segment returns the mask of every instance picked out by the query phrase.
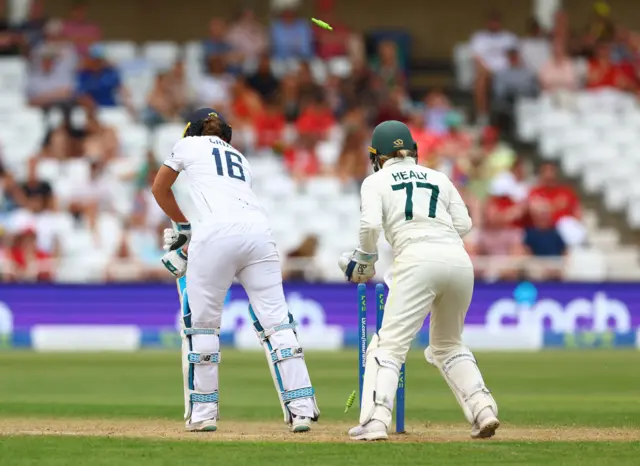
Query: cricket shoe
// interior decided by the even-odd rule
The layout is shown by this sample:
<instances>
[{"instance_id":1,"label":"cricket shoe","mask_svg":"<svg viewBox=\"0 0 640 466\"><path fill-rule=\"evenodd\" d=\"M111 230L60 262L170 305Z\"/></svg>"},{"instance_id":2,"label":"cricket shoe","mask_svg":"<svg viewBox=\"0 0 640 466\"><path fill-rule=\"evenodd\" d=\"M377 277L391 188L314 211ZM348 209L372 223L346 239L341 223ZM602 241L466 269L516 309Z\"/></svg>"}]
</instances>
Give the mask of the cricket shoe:
<instances>
[{"instance_id":1,"label":"cricket shoe","mask_svg":"<svg viewBox=\"0 0 640 466\"><path fill-rule=\"evenodd\" d=\"M293 415L292 413L292 423L290 428L292 433L298 433L307 432L311 430L311 425L312 419L309 417Z\"/></svg>"},{"instance_id":2,"label":"cricket shoe","mask_svg":"<svg viewBox=\"0 0 640 466\"><path fill-rule=\"evenodd\" d=\"M493 436L500 425L500 423L496 416L493 407L486 407L481 411L472 427L471 433L471 437L475 439L480 438L489 438Z\"/></svg>"},{"instance_id":3,"label":"cricket shoe","mask_svg":"<svg viewBox=\"0 0 640 466\"><path fill-rule=\"evenodd\" d=\"M383 422L374 419L364 425L361 425L351 428L348 433L351 440L363 440L368 441L387 440L388 438L387 428Z\"/></svg>"},{"instance_id":4,"label":"cricket shoe","mask_svg":"<svg viewBox=\"0 0 640 466\"><path fill-rule=\"evenodd\" d=\"M217 430L216 420L215 418L192 423L191 422L185 423L186 430L192 432L212 432Z\"/></svg>"}]
</instances>

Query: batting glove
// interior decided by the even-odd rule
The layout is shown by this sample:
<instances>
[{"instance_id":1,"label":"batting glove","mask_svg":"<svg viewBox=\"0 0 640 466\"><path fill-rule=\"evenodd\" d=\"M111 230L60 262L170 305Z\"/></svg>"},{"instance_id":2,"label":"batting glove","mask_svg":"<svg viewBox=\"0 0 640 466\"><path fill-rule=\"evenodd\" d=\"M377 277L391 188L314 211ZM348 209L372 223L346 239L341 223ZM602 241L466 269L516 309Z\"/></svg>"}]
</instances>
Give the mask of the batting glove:
<instances>
[{"instance_id":1,"label":"batting glove","mask_svg":"<svg viewBox=\"0 0 640 466\"><path fill-rule=\"evenodd\" d=\"M164 266L174 277L179 278L183 277L186 273L187 267L187 256L182 249L177 249L179 250L169 251L163 256L161 260Z\"/></svg>"},{"instance_id":2,"label":"batting glove","mask_svg":"<svg viewBox=\"0 0 640 466\"><path fill-rule=\"evenodd\" d=\"M164 230L164 242L163 249L166 251L172 251L177 250L185 246L190 242L191 236L191 225L188 223L177 223L175 228L168 228Z\"/></svg>"}]
</instances>

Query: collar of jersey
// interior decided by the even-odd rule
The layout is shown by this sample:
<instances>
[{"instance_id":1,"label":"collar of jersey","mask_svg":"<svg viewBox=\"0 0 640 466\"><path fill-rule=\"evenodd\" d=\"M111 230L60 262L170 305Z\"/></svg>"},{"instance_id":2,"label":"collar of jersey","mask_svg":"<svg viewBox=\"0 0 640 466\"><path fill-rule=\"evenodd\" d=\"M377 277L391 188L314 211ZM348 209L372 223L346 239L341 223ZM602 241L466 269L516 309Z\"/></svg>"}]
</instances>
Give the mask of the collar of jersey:
<instances>
[{"instance_id":1,"label":"collar of jersey","mask_svg":"<svg viewBox=\"0 0 640 466\"><path fill-rule=\"evenodd\" d=\"M382 168L383 169L391 166L397 164L405 162L416 165L416 161L412 158L404 157L406 158L394 158L389 160L385 162Z\"/></svg>"}]
</instances>

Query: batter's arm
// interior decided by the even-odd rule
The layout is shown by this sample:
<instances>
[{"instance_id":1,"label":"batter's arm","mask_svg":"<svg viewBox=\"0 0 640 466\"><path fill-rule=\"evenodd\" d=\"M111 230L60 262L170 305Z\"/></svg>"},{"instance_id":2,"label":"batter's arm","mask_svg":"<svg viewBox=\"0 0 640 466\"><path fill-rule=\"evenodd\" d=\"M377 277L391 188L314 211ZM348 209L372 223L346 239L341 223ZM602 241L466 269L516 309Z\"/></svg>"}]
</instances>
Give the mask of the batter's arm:
<instances>
[{"instance_id":1,"label":"batter's arm","mask_svg":"<svg viewBox=\"0 0 640 466\"><path fill-rule=\"evenodd\" d=\"M178 205L173 192L171 189L177 178L179 173L166 165L162 165L159 170L155 178L152 188L152 193L161 209L175 222L179 224L183 224L188 223L188 221Z\"/></svg>"},{"instance_id":2,"label":"batter's arm","mask_svg":"<svg viewBox=\"0 0 640 466\"><path fill-rule=\"evenodd\" d=\"M377 189L371 176L363 182L361 189L361 215L359 237L359 249L364 252L373 254L377 249L377 244L382 227L383 210L381 193Z\"/></svg>"}]
</instances>

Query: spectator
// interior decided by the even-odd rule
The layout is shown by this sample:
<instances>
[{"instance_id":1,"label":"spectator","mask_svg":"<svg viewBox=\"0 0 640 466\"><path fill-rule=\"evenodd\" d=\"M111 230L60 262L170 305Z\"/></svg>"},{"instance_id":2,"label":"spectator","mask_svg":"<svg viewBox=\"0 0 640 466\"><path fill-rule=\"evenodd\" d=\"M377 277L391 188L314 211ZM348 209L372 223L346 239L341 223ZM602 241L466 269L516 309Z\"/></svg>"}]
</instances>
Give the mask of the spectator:
<instances>
[{"instance_id":1,"label":"spectator","mask_svg":"<svg viewBox=\"0 0 640 466\"><path fill-rule=\"evenodd\" d=\"M198 84L196 91L195 89L197 102L199 107L210 107L224 113L226 108L230 105L231 90L234 82L232 75L226 72L224 58L218 55L210 55L208 58L208 74L204 76Z\"/></svg>"},{"instance_id":2,"label":"spectator","mask_svg":"<svg viewBox=\"0 0 640 466\"><path fill-rule=\"evenodd\" d=\"M160 238L158 233L146 225L144 212L134 212L128 219L128 223L115 255L120 262L107 268L107 281L161 280L167 277L160 264L160 260L164 252L160 246ZM123 267L123 260L127 266Z\"/></svg>"},{"instance_id":3,"label":"spectator","mask_svg":"<svg viewBox=\"0 0 640 466\"><path fill-rule=\"evenodd\" d=\"M347 104L344 92L344 87L340 78L335 75L329 75L324 85L324 96L333 114L338 117L342 116L346 110Z\"/></svg>"},{"instance_id":4,"label":"spectator","mask_svg":"<svg viewBox=\"0 0 640 466\"><path fill-rule=\"evenodd\" d=\"M84 141L84 155L95 161L107 162L118 158L120 154L120 146L116 131L112 128L100 122L98 118L95 105L86 107L87 113L87 118L85 130L86 134Z\"/></svg>"},{"instance_id":5,"label":"spectator","mask_svg":"<svg viewBox=\"0 0 640 466\"><path fill-rule=\"evenodd\" d=\"M311 68L308 62L301 63L296 76L298 82L299 96L300 100L305 103L310 100L318 98L323 95L323 88L317 84L312 73Z\"/></svg>"},{"instance_id":6,"label":"spectator","mask_svg":"<svg viewBox=\"0 0 640 466\"><path fill-rule=\"evenodd\" d=\"M551 208L546 202L532 202L529 208L532 224L525 232L524 244L528 253L534 256L548 258L563 257L567 251L567 247L560 234L554 225ZM544 264L542 270L538 271L537 278L550 279L556 279L560 278L560 264L551 264Z\"/></svg>"},{"instance_id":7,"label":"spectator","mask_svg":"<svg viewBox=\"0 0 640 466\"><path fill-rule=\"evenodd\" d=\"M245 77L238 77L236 80L232 89L233 100L231 105L234 124L234 132L236 127L242 128L251 125L255 118L259 115L263 113L263 103L258 93L247 85Z\"/></svg>"},{"instance_id":8,"label":"spectator","mask_svg":"<svg viewBox=\"0 0 640 466\"><path fill-rule=\"evenodd\" d=\"M271 71L270 59L268 55L262 54L259 59L257 70L253 74L248 77L247 81L248 85L254 89L265 99L275 94L280 84Z\"/></svg>"},{"instance_id":9,"label":"spectator","mask_svg":"<svg viewBox=\"0 0 640 466\"><path fill-rule=\"evenodd\" d=\"M537 201L545 201L549 206L550 213L554 224L562 218L566 216L578 219L581 217L581 212L579 200L573 189L568 186L561 184L558 180L558 175L556 166L550 162L545 162L540 166L539 173L539 178L537 186L533 187L529 195L530 204L541 203Z\"/></svg>"},{"instance_id":10,"label":"spectator","mask_svg":"<svg viewBox=\"0 0 640 466\"><path fill-rule=\"evenodd\" d=\"M309 21L297 17L294 9L286 8L282 12L278 18L271 23L271 33L272 53L274 58L279 60L296 59L300 59L307 60L313 58L313 49L312 44L313 38Z\"/></svg>"},{"instance_id":11,"label":"spectator","mask_svg":"<svg viewBox=\"0 0 640 466\"><path fill-rule=\"evenodd\" d=\"M498 112L509 115L512 115L513 105L518 97L532 97L536 95L538 89L536 75L524 65L517 49L512 49L507 52L508 62L508 67L496 72L494 76L494 86L495 104Z\"/></svg>"},{"instance_id":12,"label":"spectator","mask_svg":"<svg viewBox=\"0 0 640 466\"><path fill-rule=\"evenodd\" d=\"M15 278L19 281L33 282L34 281L50 281L52 278L50 256L38 248L35 229L29 225L17 231L10 252L11 269L15 272Z\"/></svg>"},{"instance_id":13,"label":"spectator","mask_svg":"<svg viewBox=\"0 0 640 466\"><path fill-rule=\"evenodd\" d=\"M266 28L256 19L255 13L252 9L244 8L241 13L238 20L233 24L226 37L226 41L233 50L237 52L243 61L257 62L260 56L266 52L269 44Z\"/></svg>"},{"instance_id":14,"label":"spectator","mask_svg":"<svg viewBox=\"0 0 640 466\"><path fill-rule=\"evenodd\" d=\"M0 56L8 56L19 55L21 51L22 40L18 31L11 27L7 14L6 0L0 0Z\"/></svg>"},{"instance_id":15,"label":"spectator","mask_svg":"<svg viewBox=\"0 0 640 466\"><path fill-rule=\"evenodd\" d=\"M587 88L594 89L610 87L625 90L629 90L634 86L632 70L622 65L615 65L611 60L611 47L609 43L598 43L595 47L594 57L588 62L587 83Z\"/></svg>"},{"instance_id":16,"label":"spectator","mask_svg":"<svg viewBox=\"0 0 640 466\"><path fill-rule=\"evenodd\" d=\"M480 142L480 146L487 164L487 174L492 179L497 175L505 171L510 170L514 163L516 158L516 154L509 144L502 142L500 138L500 133L495 127L487 127L481 132Z\"/></svg>"},{"instance_id":17,"label":"spectator","mask_svg":"<svg viewBox=\"0 0 640 466\"><path fill-rule=\"evenodd\" d=\"M76 49L81 56L87 55L90 51L91 46L102 39L102 30L98 24L88 20L88 2L80 0L74 3L70 11L68 19L64 21L63 34L75 45Z\"/></svg>"},{"instance_id":18,"label":"spectator","mask_svg":"<svg viewBox=\"0 0 640 466\"><path fill-rule=\"evenodd\" d=\"M573 91L577 89L578 83L578 76L577 71L573 62L565 53L565 48L563 44L554 44L552 57L541 69L538 78L541 86L543 90L551 92L564 91Z\"/></svg>"},{"instance_id":19,"label":"spectator","mask_svg":"<svg viewBox=\"0 0 640 466\"><path fill-rule=\"evenodd\" d=\"M370 164L365 150L366 144L364 131L356 129L347 133L343 147L339 157L336 169L338 178L345 184L350 183L355 183L359 186L369 173Z\"/></svg>"},{"instance_id":20,"label":"spectator","mask_svg":"<svg viewBox=\"0 0 640 466\"><path fill-rule=\"evenodd\" d=\"M332 32L321 28L314 28L314 33L318 58L319 57L325 60L337 57L347 56L349 52L348 49L351 39L352 34L345 24L338 19L335 14L335 0L318 0L317 5L318 13L316 17L321 18L332 26Z\"/></svg>"},{"instance_id":21,"label":"spectator","mask_svg":"<svg viewBox=\"0 0 640 466\"><path fill-rule=\"evenodd\" d=\"M449 101L445 94L440 90L436 90L429 92L425 98L425 108L424 115L425 129L430 133L439 136L444 134L448 131L447 118L451 110L451 106Z\"/></svg>"},{"instance_id":22,"label":"spectator","mask_svg":"<svg viewBox=\"0 0 640 466\"><path fill-rule=\"evenodd\" d=\"M153 88L147 100L148 106L144 113L143 118L146 124L153 127L158 124L178 120L185 113L187 105L187 97L183 66L182 62L178 62L171 71L158 74Z\"/></svg>"},{"instance_id":23,"label":"spectator","mask_svg":"<svg viewBox=\"0 0 640 466\"><path fill-rule=\"evenodd\" d=\"M226 24L223 18L214 17L209 21L209 37L203 41L204 59L205 63L208 63L209 58L212 56L221 56L226 59L232 49L226 38Z\"/></svg>"},{"instance_id":24,"label":"spectator","mask_svg":"<svg viewBox=\"0 0 640 466\"><path fill-rule=\"evenodd\" d=\"M0 159L0 230L3 224L7 221L10 215L8 215L20 205L24 205L25 201L24 195L18 184L12 175L4 166Z\"/></svg>"},{"instance_id":25,"label":"spectator","mask_svg":"<svg viewBox=\"0 0 640 466\"><path fill-rule=\"evenodd\" d=\"M510 172L506 172L496 177L489 180L489 188L488 192L489 196L486 200L486 211L487 215L495 215L500 217L503 225L510 228L523 228L527 206L526 192L522 192L522 188L516 180L514 176L509 176Z\"/></svg>"},{"instance_id":26,"label":"spectator","mask_svg":"<svg viewBox=\"0 0 640 466\"><path fill-rule=\"evenodd\" d=\"M275 97L267 100L266 106L260 115L257 116L253 122L254 129L256 136L256 149L267 149L271 148L278 149L282 144L284 136L284 132L286 125L286 121L282 111Z\"/></svg>"},{"instance_id":27,"label":"spectator","mask_svg":"<svg viewBox=\"0 0 640 466\"><path fill-rule=\"evenodd\" d=\"M461 114L454 112L449 112L446 122L448 131L440 137L436 136L432 143L433 151L437 168L448 174L448 176L453 177L461 162L469 157L472 144L472 140L469 134L462 127L463 120Z\"/></svg>"},{"instance_id":28,"label":"spectator","mask_svg":"<svg viewBox=\"0 0 640 466\"><path fill-rule=\"evenodd\" d=\"M518 46L518 40L515 35L503 29L501 17L496 13L491 13L488 17L486 28L475 33L471 39L471 47L476 65L476 74L474 88L474 94L477 116L480 124L485 124L488 120L488 93L492 77L497 73L509 67L507 52Z\"/></svg>"},{"instance_id":29,"label":"spectator","mask_svg":"<svg viewBox=\"0 0 640 466\"><path fill-rule=\"evenodd\" d=\"M403 67L399 60L397 46L395 42L388 40L380 42L378 46L378 54L374 64L373 68L376 73L382 80L383 84L388 90L398 86L404 88L406 85L406 81Z\"/></svg>"},{"instance_id":30,"label":"spectator","mask_svg":"<svg viewBox=\"0 0 640 466\"><path fill-rule=\"evenodd\" d=\"M615 39L616 33L616 27L610 15L610 8L603 2L596 2L593 6L594 9L591 17L586 27L584 35L582 39L582 51L585 55L589 56L593 55L598 43L604 42L609 43Z\"/></svg>"},{"instance_id":31,"label":"spectator","mask_svg":"<svg viewBox=\"0 0 640 466\"><path fill-rule=\"evenodd\" d=\"M335 120L325 100L321 96L317 96L310 101L296 122L296 128L299 133L309 135L318 139L326 139L328 132L335 124Z\"/></svg>"},{"instance_id":32,"label":"spectator","mask_svg":"<svg viewBox=\"0 0 640 466\"><path fill-rule=\"evenodd\" d=\"M488 262L480 264L480 269L484 271L484 277L491 280L500 279L514 280L518 279L521 271L521 262L517 259L525 256L527 252L523 244L523 232L505 219L502 211L489 204L486 210L483 221L483 227L478 233L472 246L472 253L479 256L497 256Z\"/></svg>"},{"instance_id":33,"label":"spectator","mask_svg":"<svg viewBox=\"0 0 640 466\"><path fill-rule=\"evenodd\" d=\"M287 254L287 259L283 273L283 279L288 280L308 280L309 278L307 271L312 269L313 271L312 262L317 253L319 241L315 235L307 235L299 246Z\"/></svg>"},{"instance_id":34,"label":"spectator","mask_svg":"<svg viewBox=\"0 0 640 466\"><path fill-rule=\"evenodd\" d=\"M41 64L42 56L50 53L55 50L57 59L56 64L58 69L70 74L75 74L78 63L78 55L72 43L67 40L63 34L63 24L60 20L54 19L48 20L44 28L44 38L39 44L35 45L30 56L31 66L37 69Z\"/></svg>"},{"instance_id":35,"label":"spectator","mask_svg":"<svg viewBox=\"0 0 640 466\"><path fill-rule=\"evenodd\" d=\"M299 85L295 75L289 74L282 79L280 89L280 98L285 117L289 123L296 120L300 112L300 100Z\"/></svg>"},{"instance_id":36,"label":"spectator","mask_svg":"<svg viewBox=\"0 0 640 466\"><path fill-rule=\"evenodd\" d=\"M551 56L551 47L549 41L544 32L535 18L529 18L526 29L527 33L525 37L520 40L520 53L525 67L535 74L538 74L543 65L548 62Z\"/></svg>"},{"instance_id":37,"label":"spectator","mask_svg":"<svg viewBox=\"0 0 640 466\"><path fill-rule=\"evenodd\" d=\"M21 24L19 28L25 39L26 43L30 49L42 42L44 39L44 29L48 21L47 17L44 10L44 4L43 0L32 0L29 9L28 18Z\"/></svg>"},{"instance_id":38,"label":"spectator","mask_svg":"<svg viewBox=\"0 0 640 466\"><path fill-rule=\"evenodd\" d=\"M27 225L35 230L38 249L52 257L57 257L62 231L61 227L65 219L65 215L57 211L56 203L53 190L50 183L39 178L37 172L39 161L31 158L28 165L27 180L20 186L25 200L23 204L24 208L16 212L12 219L12 223L20 225Z\"/></svg>"},{"instance_id":39,"label":"spectator","mask_svg":"<svg viewBox=\"0 0 640 466\"><path fill-rule=\"evenodd\" d=\"M58 56L58 50L52 46L40 50L40 59L32 68L27 78L26 92L30 105L48 109L54 106L59 106L66 107L70 104L73 94L75 83L75 76L73 72Z\"/></svg>"},{"instance_id":40,"label":"spectator","mask_svg":"<svg viewBox=\"0 0 640 466\"><path fill-rule=\"evenodd\" d=\"M395 120L405 122L410 109L410 103L403 89L399 86L392 89L380 100L376 117L374 123L376 125L384 121L391 120Z\"/></svg>"},{"instance_id":41,"label":"spectator","mask_svg":"<svg viewBox=\"0 0 640 466\"><path fill-rule=\"evenodd\" d=\"M317 141L312 134L302 133L294 145L285 150L284 155L284 160L290 174L296 182L303 182L310 177L316 176L320 174L321 168L316 151Z\"/></svg>"},{"instance_id":42,"label":"spectator","mask_svg":"<svg viewBox=\"0 0 640 466\"><path fill-rule=\"evenodd\" d=\"M96 44L91 47L82 67L78 74L77 91L79 97L88 98L96 105L104 107L110 107L117 106L120 101L127 104L127 94L122 86L119 72L107 62L103 45Z\"/></svg>"}]
</instances>

